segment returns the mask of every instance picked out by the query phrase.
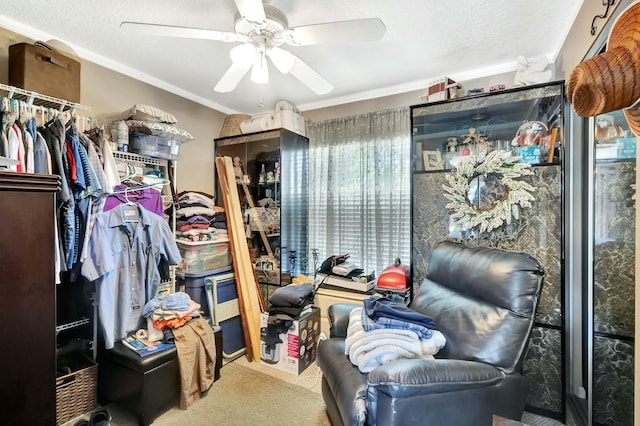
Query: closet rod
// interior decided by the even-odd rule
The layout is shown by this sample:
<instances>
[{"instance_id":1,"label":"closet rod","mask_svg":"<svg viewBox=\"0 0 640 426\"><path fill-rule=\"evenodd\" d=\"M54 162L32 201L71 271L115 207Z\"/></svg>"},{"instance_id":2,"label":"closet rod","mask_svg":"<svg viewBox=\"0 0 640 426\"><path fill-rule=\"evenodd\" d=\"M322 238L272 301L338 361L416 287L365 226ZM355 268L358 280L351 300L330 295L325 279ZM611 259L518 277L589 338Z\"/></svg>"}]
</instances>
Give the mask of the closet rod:
<instances>
[{"instance_id":1,"label":"closet rod","mask_svg":"<svg viewBox=\"0 0 640 426\"><path fill-rule=\"evenodd\" d=\"M34 99L38 99L57 106L63 109L66 107L77 110L91 111L91 107L72 102L62 99L49 96L26 90L16 87L0 83L0 90L8 91L8 97L11 98L16 94L24 96L29 103L32 104ZM46 107L51 105L42 105Z\"/></svg>"}]
</instances>

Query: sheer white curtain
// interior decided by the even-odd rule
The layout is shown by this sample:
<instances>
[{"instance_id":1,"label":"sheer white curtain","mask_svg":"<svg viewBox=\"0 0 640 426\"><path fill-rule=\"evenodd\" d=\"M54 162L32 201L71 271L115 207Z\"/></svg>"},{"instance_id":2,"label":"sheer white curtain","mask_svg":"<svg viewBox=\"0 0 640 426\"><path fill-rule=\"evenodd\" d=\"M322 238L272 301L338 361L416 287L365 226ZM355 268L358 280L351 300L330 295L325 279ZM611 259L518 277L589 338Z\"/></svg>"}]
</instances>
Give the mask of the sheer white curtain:
<instances>
[{"instance_id":1,"label":"sheer white curtain","mask_svg":"<svg viewBox=\"0 0 640 426\"><path fill-rule=\"evenodd\" d=\"M404 107L325 121L309 123L310 155L310 195L309 236L310 248L318 249L319 264L330 255L348 253L355 264L364 268L367 273L373 270L378 274L399 256L404 264L410 263L410 129L409 108Z\"/></svg>"}]
</instances>

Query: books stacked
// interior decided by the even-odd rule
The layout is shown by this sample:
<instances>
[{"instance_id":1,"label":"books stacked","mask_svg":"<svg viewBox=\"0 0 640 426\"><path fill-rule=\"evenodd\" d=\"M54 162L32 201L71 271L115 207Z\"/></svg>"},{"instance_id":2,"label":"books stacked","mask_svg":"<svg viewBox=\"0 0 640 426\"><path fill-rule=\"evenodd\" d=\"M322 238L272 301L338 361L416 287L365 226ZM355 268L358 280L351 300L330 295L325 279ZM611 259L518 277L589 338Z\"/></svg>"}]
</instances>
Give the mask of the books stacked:
<instances>
[{"instance_id":1,"label":"books stacked","mask_svg":"<svg viewBox=\"0 0 640 426\"><path fill-rule=\"evenodd\" d=\"M146 338L135 334L130 334L123 339L122 338L122 343L127 347L132 350L139 355L143 357L167 348L173 347L175 345L172 343L166 343L159 341L154 342L150 341Z\"/></svg>"}]
</instances>

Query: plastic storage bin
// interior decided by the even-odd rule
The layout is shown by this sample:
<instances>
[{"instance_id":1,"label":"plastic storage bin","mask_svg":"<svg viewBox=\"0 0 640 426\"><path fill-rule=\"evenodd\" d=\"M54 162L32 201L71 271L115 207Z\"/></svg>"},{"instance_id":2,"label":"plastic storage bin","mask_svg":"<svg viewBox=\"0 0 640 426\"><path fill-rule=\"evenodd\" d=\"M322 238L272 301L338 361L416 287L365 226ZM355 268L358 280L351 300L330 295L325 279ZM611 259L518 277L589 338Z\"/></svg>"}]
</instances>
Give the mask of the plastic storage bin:
<instances>
[{"instance_id":1,"label":"plastic storage bin","mask_svg":"<svg viewBox=\"0 0 640 426\"><path fill-rule=\"evenodd\" d=\"M201 305L201 309L205 316L211 317L206 292L205 280L214 274L223 274L228 273L232 270L231 266L221 268L194 274L184 273L180 271L175 274L179 284L184 283L185 287L184 291L190 296L190 298Z\"/></svg>"},{"instance_id":2,"label":"plastic storage bin","mask_svg":"<svg viewBox=\"0 0 640 426\"><path fill-rule=\"evenodd\" d=\"M129 151L146 156L170 160L177 160L181 143L181 142L163 137L145 134L134 133L129 135Z\"/></svg>"},{"instance_id":3,"label":"plastic storage bin","mask_svg":"<svg viewBox=\"0 0 640 426\"><path fill-rule=\"evenodd\" d=\"M218 241L197 242L177 241L180 252L183 259L179 267L182 272L190 274L197 274L226 267L232 265L232 259L228 240Z\"/></svg>"}]
</instances>

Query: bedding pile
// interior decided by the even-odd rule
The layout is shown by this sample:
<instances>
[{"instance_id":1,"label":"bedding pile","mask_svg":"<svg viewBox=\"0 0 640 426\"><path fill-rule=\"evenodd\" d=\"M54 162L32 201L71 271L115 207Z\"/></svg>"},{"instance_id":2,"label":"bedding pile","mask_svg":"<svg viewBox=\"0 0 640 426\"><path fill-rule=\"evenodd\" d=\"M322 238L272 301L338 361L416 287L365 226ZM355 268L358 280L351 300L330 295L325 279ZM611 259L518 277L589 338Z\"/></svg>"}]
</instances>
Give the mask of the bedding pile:
<instances>
[{"instance_id":1,"label":"bedding pile","mask_svg":"<svg viewBox=\"0 0 640 426\"><path fill-rule=\"evenodd\" d=\"M121 119L114 121L113 126L115 128L119 122L124 121L128 128L130 133L145 134L162 137L181 142L188 142L193 140L193 136L185 130L181 129L176 126L177 120L174 116L153 106L140 104L136 104L131 108L123 113Z\"/></svg>"},{"instance_id":2,"label":"bedding pile","mask_svg":"<svg viewBox=\"0 0 640 426\"><path fill-rule=\"evenodd\" d=\"M367 373L381 365L400 358L433 358L446 343L446 338L437 328L432 319L409 309L404 306L387 298L373 296L364 301L364 307L351 310L345 345L345 353L353 364L357 366L361 372Z\"/></svg>"}]
</instances>

